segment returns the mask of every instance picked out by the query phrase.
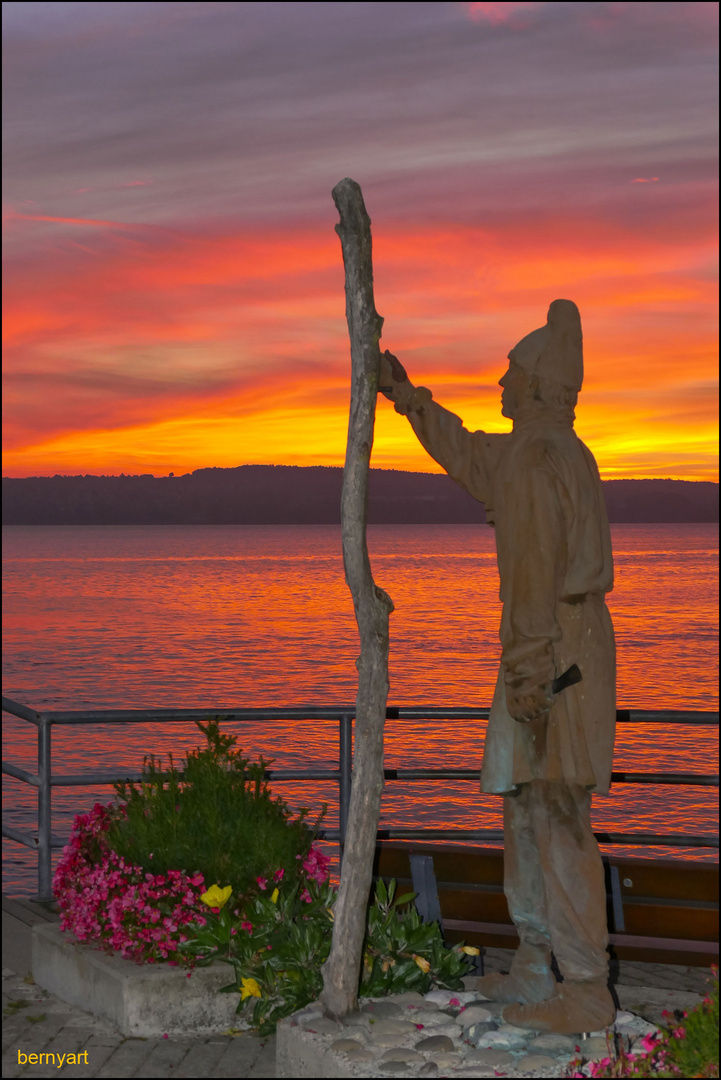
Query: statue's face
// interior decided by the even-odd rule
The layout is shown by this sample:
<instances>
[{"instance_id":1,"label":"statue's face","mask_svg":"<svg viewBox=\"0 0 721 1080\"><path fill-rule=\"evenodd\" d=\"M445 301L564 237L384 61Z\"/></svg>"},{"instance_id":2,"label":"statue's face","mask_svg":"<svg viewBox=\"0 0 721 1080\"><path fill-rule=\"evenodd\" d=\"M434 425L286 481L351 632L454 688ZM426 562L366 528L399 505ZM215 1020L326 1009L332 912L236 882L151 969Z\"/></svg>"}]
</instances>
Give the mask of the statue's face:
<instances>
[{"instance_id":1,"label":"statue's face","mask_svg":"<svg viewBox=\"0 0 721 1080\"><path fill-rule=\"evenodd\" d=\"M507 371L499 381L499 385L504 389L501 398L501 407L502 415L512 419L516 417L522 405L532 397L533 393L529 374L519 365L513 361L513 352L509 356L509 366Z\"/></svg>"}]
</instances>

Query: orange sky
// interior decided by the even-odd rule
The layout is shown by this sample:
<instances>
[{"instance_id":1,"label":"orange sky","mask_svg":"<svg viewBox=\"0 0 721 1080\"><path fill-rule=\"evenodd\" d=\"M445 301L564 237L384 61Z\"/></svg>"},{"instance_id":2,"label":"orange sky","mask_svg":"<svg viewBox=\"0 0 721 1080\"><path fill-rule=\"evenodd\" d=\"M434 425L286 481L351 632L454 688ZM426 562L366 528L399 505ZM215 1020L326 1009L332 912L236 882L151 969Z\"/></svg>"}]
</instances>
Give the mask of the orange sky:
<instances>
[{"instance_id":1,"label":"orange sky","mask_svg":"<svg viewBox=\"0 0 721 1080\"><path fill-rule=\"evenodd\" d=\"M412 135L398 87L385 88L394 106L375 135L375 154L364 159L333 142L317 102L311 121L312 169L298 147L288 153L284 171L264 161L290 138L275 119L251 151L232 158L233 143L207 151L204 174L175 145L100 137L102 124L124 121L131 85L121 85L117 119L92 97L104 38L76 36L74 24L44 60L57 91L56 127L62 127L63 77L80 81L88 141L78 142L77 126L58 136L45 116L41 66L35 98L25 69L42 58L30 50L9 102L15 137L35 166L13 174L6 211L4 475L162 473L253 463L341 465L345 450L350 364L344 313L343 269L330 190L346 171L361 182L373 222L376 306L385 319L382 345L398 354L414 382L426 385L472 429L506 431L497 384L511 346L544 321L550 300L564 296L578 303L583 321L586 377L577 412L577 430L596 455L603 477L717 479L717 317L715 187L704 112L678 36L686 33L702 53L712 4L606 5L608 22L588 23L583 4L565 4L566 19L556 26L558 4L419 5L459 36L447 49L468 74L446 93L461 111L432 113L445 90L437 86L420 111L427 125ZM523 71L534 94L498 101L484 133L465 128L460 102L483 56L501 70L510 48L542 70ZM402 418L380 400L373 465L437 472ZM552 26L591 57L559 89L548 70ZM167 98L149 99L126 130L171 124L175 103L168 88ZM125 41L115 27L108 64L138 55L133 34ZM668 60L663 79L654 83L638 50L652 48ZM370 101L372 69L344 105ZM223 13L215 13L208 55L218 56ZM182 26L168 48L189 48L190 29ZM278 95L296 128L304 110ZM310 51L298 85L311 86L314 68ZM404 86L422 88L420 58ZM203 5L148 5L143 7L197 9L202 27ZM206 180L208 193L202 209L194 203ZM468 51L468 33L478 34L477 54ZM86 4L99 19L110 5ZM417 55L427 27L415 26ZM148 39L166 29L146 24ZM647 8L660 11L649 29Z\"/></svg>"}]
</instances>

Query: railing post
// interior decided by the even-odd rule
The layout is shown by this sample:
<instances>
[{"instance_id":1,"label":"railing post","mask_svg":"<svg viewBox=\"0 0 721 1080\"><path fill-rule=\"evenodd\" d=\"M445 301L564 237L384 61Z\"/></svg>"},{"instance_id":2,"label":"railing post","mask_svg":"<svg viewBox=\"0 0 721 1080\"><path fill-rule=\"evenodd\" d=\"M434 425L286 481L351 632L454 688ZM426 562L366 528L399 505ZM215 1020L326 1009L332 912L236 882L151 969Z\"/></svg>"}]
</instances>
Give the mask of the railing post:
<instances>
[{"instance_id":1,"label":"railing post","mask_svg":"<svg viewBox=\"0 0 721 1080\"><path fill-rule=\"evenodd\" d=\"M352 778L352 734L353 716L345 715L340 718L339 735L339 821L341 856L345 841L350 801Z\"/></svg>"},{"instance_id":2,"label":"railing post","mask_svg":"<svg viewBox=\"0 0 721 1080\"><path fill-rule=\"evenodd\" d=\"M38 735L38 898L42 901L53 900L52 885L51 842L51 720L41 715L39 719Z\"/></svg>"}]
</instances>

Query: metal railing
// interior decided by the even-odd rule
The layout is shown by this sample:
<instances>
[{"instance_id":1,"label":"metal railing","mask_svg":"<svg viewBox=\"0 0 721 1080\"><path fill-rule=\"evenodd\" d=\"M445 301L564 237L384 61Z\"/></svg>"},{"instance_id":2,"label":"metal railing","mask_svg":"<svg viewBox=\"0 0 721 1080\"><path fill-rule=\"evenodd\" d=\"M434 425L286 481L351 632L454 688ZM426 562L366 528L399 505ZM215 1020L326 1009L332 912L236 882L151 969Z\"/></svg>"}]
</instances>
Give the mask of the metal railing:
<instances>
[{"instance_id":1,"label":"metal railing","mask_svg":"<svg viewBox=\"0 0 721 1080\"><path fill-rule=\"evenodd\" d=\"M51 732L54 725L157 723L190 722L212 718L243 721L319 720L339 723L338 769L265 770L269 780L323 780L338 783L339 828L321 830L320 835L327 840L339 840L342 846L347 826L352 774L352 743L353 707L286 708L231 708L59 711L39 712L2 696L2 710L38 727L38 770L36 775L3 760L2 773L38 788L38 822L37 835L2 824L2 836L38 852L38 899L52 900L51 850L63 847L68 840L52 836L52 788L107 785L119 782L139 782L140 772L105 771L66 775L53 775L51 759ZM597 832L596 836L600 843L622 845L718 848L718 835ZM379 830L378 839L472 842L503 842L502 829L418 829L394 828ZM616 722L623 724L719 725L719 712L688 712L668 710L618 710ZM388 720L488 720L489 708L435 707L390 707L385 711ZM719 787L718 774L613 771L612 783L676 784ZM384 770L385 780L402 781L478 780L479 769L441 769L413 768Z\"/></svg>"}]
</instances>

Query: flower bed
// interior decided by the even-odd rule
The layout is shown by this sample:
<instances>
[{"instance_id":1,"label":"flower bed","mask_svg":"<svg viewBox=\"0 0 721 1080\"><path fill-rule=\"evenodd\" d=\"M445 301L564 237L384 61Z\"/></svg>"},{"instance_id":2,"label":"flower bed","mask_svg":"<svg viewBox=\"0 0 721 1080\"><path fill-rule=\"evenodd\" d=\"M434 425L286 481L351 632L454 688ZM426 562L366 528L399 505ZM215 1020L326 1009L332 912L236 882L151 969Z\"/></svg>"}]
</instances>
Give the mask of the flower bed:
<instances>
[{"instance_id":1,"label":"flower bed","mask_svg":"<svg viewBox=\"0 0 721 1080\"><path fill-rule=\"evenodd\" d=\"M273 1031L278 1020L315 999L322 989L321 968L330 950L335 892L329 881L330 859L319 849L305 823L306 811L294 819L283 800L271 796L263 776L265 761L254 767L234 748L235 738L220 734L217 721L200 726L208 745L187 755L184 772L161 772L154 758L146 759L141 787L118 785L115 803L94 806L89 814L78 816L55 875L54 889L62 915L61 928L81 940L139 963L168 963L190 967L219 960L233 967L233 981L222 990L239 995L238 1007L261 1033ZM411 990L426 992L433 984L459 990L475 949L458 945L446 950L437 924L423 924L411 902L413 894L395 897L395 883L379 882L369 910L360 991L369 997ZM174 856L197 864L191 871L171 865Z\"/></svg>"}]
</instances>

